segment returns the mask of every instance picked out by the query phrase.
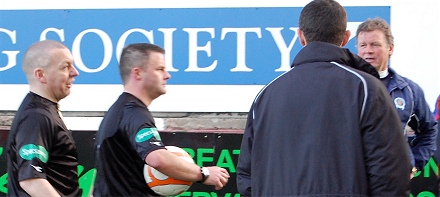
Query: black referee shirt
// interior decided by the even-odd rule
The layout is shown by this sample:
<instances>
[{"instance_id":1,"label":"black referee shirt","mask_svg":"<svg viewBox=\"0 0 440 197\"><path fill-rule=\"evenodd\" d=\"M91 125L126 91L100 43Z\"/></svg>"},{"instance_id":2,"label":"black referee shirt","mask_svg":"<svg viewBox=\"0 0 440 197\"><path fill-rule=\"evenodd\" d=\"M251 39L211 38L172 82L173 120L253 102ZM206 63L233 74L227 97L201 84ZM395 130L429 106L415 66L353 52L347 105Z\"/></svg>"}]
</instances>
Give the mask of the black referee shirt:
<instances>
[{"instance_id":1,"label":"black referee shirt","mask_svg":"<svg viewBox=\"0 0 440 197\"><path fill-rule=\"evenodd\" d=\"M139 99L128 93L123 93L107 112L101 124L96 136L96 163L97 175L94 187L94 196L152 196L157 195L148 187L143 175L143 169L145 165L145 159L148 154L157 149L165 149L155 125L153 117L147 107Z\"/></svg>"},{"instance_id":2,"label":"black referee shirt","mask_svg":"<svg viewBox=\"0 0 440 197\"><path fill-rule=\"evenodd\" d=\"M9 196L30 196L19 186L19 181L34 178L40 178L47 179L50 184L63 196L80 196L77 168L78 164L77 159L77 150L71 133L65 125L58 112L57 104L30 91L24 99L15 116L7 142L7 148L8 164L7 168L8 176L8 182L7 187Z\"/></svg>"}]
</instances>

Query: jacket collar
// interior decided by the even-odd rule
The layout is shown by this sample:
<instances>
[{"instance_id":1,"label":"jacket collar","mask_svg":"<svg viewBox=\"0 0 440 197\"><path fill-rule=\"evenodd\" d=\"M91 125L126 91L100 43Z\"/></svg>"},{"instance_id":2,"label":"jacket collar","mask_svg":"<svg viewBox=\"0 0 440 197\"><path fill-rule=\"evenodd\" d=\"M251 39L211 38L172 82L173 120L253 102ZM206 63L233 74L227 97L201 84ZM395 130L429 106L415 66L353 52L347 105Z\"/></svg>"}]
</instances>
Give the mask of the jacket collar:
<instances>
[{"instance_id":1,"label":"jacket collar","mask_svg":"<svg viewBox=\"0 0 440 197\"><path fill-rule=\"evenodd\" d=\"M301 50L299 52L292 63L291 67L297 66L301 64L315 62L331 62L333 61L353 68L359 70L363 71L372 75L379 79L379 74L373 66L364 60L360 57L350 52L347 48L343 48L329 43L315 41L308 44Z\"/></svg>"},{"instance_id":2,"label":"jacket collar","mask_svg":"<svg viewBox=\"0 0 440 197\"><path fill-rule=\"evenodd\" d=\"M391 78L389 85L388 90L391 90L395 88L403 89L404 87L408 86L408 82L403 77L398 74L397 74L395 70L389 67L388 66L388 70L391 75L392 75Z\"/></svg>"}]
</instances>

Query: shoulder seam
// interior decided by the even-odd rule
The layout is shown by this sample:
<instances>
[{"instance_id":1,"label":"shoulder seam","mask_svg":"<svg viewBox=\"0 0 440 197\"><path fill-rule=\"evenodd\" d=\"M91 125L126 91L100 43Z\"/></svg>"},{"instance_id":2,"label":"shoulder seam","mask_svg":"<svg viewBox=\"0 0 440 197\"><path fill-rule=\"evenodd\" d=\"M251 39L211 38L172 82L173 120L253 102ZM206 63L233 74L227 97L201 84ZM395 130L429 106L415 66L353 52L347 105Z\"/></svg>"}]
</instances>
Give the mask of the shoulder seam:
<instances>
[{"instance_id":1,"label":"shoulder seam","mask_svg":"<svg viewBox=\"0 0 440 197\"><path fill-rule=\"evenodd\" d=\"M254 105L263 91L270 85L279 78L289 72L293 70L296 67L292 67L291 69L281 74L274 79L262 88L256 96L252 104ZM255 110L253 107L252 114L253 119L255 119Z\"/></svg>"},{"instance_id":2,"label":"shoulder seam","mask_svg":"<svg viewBox=\"0 0 440 197\"><path fill-rule=\"evenodd\" d=\"M347 68L348 67L343 66L340 64L336 62L329 62L353 74L361 80L364 87L364 97L361 111L360 118L361 120L363 117L364 111L365 109L366 101L368 97L368 87L364 77L363 77L358 73L354 72L354 71Z\"/></svg>"}]
</instances>

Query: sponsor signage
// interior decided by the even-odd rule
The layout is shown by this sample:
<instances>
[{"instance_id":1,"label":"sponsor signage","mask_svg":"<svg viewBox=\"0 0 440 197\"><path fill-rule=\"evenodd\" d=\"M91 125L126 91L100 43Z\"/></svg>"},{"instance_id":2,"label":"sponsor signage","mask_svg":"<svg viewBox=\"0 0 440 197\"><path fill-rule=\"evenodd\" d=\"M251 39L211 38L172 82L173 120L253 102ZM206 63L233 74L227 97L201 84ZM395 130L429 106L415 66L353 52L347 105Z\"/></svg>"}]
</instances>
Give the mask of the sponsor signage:
<instances>
[{"instance_id":1,"label":"sponsor signage","mask_svg":"<svg viewBox=\"0 0 440 197\"><path fill-rule=\"evenodd\" d=\"M188 190L179 196L193 196L216 197L220 196L231 197L240 197L236 187L236 167L240 150L242 134L232 133L216 133L182 132L160 132L163 143L168 146L177 146L182 148L189 153L197 165L202 166L210 166L215 165L224 168L229 172L231 176L227 185L221 190L215 190L214 187L195 183ZM88 196L92 189L96 174L96 170L94 166L95 157L94 144L95 131L73 131L72 133L77 145L78 151L78 159L80 166L78 167L80 188L84 197ZM418 172L412 180L411 185L411 192L410 196L437 196L438 192L437 178L438 172L438 167L433 157L427 164L422 171ZM9 130L0 130L0 196L6 196L7 192L6 151L6 141Z\"/></svg>"},{"instance_id":2,"label":"sponsor signage","mask_svg":"<svg viewBox=\"0 0 440 197\"><path fill-rule=\"evenodd\" d=\"M253 8L173 8L117 9L60 9L38 10L0 10L0 84L28 84L21 69L24 52L31 44L40 40L50 39L61 41L71 50L75 60L75 65L80 74L76 79L75 84L122 84L118 72L118 60L123 47L131 43L140 42L154 43L166 49L167 69L173 77L168 81L168 85L264 85L288 69L294 57L302 47L298 39L298 19L302 7L257 7ZM390 6L354 6L346 8L348 16L348 29L352 31L352 38L354 37L357 25L368 18L379 16L390 22ZM355 43L353 38L346 47L355 52Z\"/></svg>"}]
</instances>

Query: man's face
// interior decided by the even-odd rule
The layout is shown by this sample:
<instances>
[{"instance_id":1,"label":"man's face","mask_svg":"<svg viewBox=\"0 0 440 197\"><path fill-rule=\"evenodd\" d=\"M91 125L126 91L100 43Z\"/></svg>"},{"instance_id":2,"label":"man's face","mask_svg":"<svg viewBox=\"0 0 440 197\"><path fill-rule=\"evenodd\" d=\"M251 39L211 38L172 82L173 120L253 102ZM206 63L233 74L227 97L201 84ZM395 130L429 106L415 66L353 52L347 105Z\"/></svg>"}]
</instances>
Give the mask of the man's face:
<instances>
[{"instance_id":1,"label":"man's face","mask_svg":"<svg viewBox=\"0 0 440 197\"><path fill-rule=\"evenodd\" d=\"M394 45L389 45L386 40L385 35L382 31L378 30L374 30L367 32L360 32L357 38L357 45L358 55L375 67L377 71L382 71L388 68L389 59L393 52Z\"/></svg>"},{"instance_id":2,"label":"man's face","mask_svg":"<svg viewBox=\"0 0 440 197\"><path fill-rule=\"evenodd\" d=\"M73 64L73 57L68 49L51 49L51 59L50 63L47 67L43 68L47 89L46 88L47 94L52 99L57 102L64 98L70 94L70 89L74 80L74 77L78 76L79 74Z\"/></svg>"},{"instance_id":3,"label":"man's face","mask_svg":"<svg viewBox=\"0 0 440 197\"><path fill-rule=\"evenodd\" d=\"M166 70L165 60L163 54L158 52L151 52L149 55L148 65L144 65L142 69L144 77L142 78L143 82L142 82L148 93L149 98L153 100L161 95L166 93L166 81L172 77Z\"/></svg>"}]
</instances>

